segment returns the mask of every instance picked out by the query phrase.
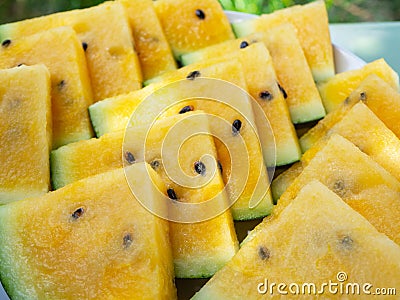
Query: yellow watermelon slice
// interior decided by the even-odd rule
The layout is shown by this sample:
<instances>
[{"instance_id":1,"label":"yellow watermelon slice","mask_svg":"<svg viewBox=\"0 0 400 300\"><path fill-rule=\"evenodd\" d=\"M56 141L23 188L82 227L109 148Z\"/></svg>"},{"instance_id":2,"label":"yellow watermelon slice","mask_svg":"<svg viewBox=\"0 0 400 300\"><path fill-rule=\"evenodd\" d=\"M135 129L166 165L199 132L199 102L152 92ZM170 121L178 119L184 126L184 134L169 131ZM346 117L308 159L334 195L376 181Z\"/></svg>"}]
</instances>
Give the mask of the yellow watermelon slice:
<instances>
[{"instance_id":1,"label":"yellow watermelon slice","mask_svg":"<svg viewBox=\"0 0 400 300\"><path fill-rule=\"evenodd\" d=\"M196 1L176 0L157 0L154 4L157 14L169 43L171 47L176 59L179 59L182 54L189 53L204 47L222 42L234 38L230 23L221 6L217 0L200 0Z\"/></svg>"},{"instance_id":2,"label":"yellow watermelon slice","mask_svg":"<svg viewBox=\"0 0 400 300\"><path fill-rule=\"evenodd\" d=\"M303 152L307 151L315 143L336 123L351 109L353 105L361 101L365 104L380 118L382 122L400 138L400 124L398 121L400 118L400 93L391 87L392 86L375 74L371 74L364 80L361 83L339 107L331 112L315 126L312 128L300 138L300 144Z\"/></svg>"},{"instance_id":3,"label":"yellow watermelon slice","mask_svg":"<svg viewBox=\"0 0 400 300\"><path fill-rule=\"evenodd\" d=\"M284 24L272 27L266 31L260 32L231 41L229 41L208 47L182 56L182 63L186 65L195 62L217 57L226 57L228 53L240 48L244 50L253 43L258 42L263 42L268 49L272 59L273 66L276 72L277 81L281 87L285 92L285 99L290 112L292 123L302 123L322 118L326 114L317 88L315 84L310 70L293 26L289 22ZM246 57L246 63L243 62L246 77L249 77L247 81L249 87L263 81L259 76L257 70L265 68L260 65L259 59ZM257 100L258 94L252 96ZM270 74L269 77L276 77ZM278 139L280 135L275 135ZM275 123L271 121L272 126Z\"/></svg>"},{"instance_id":4,"label":"yellow watermelon slice","mask_svg":"<svg viewBox=\"0 0 400 300\"><path fill-rule=\"evenodd\" d=\"M158 173L167 185L181 202L197 203L205 201L215 196L227 208L228 199L227 199L221 175L217 171L211 181L201 188L193 189L174 183L170 178L175 176L173 171L165 172L164 163L172 160L172 156L163 157L161 151L163 142L171 127L193 114L198 114L202 112L190 112L183 115L177 115L160 120L153 126L147 137L146 144L143 140L147 133L146 128L136 127L128 130L126 134L122 131L107 134L98 139L83 141L62 147L52 152L52 180L58 187L89 176L122 167L123 163L127 165L146 160ZM171 223L171 239L175 264L175 273L177 277L210 277L234 255L238 247L231 214L227 211L217 217L205 222L190 224ZM214 141L210 135L200 134L190 138L187 142L183 144L179 153L179 163L187 174L194 175L194 164L207 154L216 159ZM210 132L207 119L204 115L202 122L190 118L185 122L188 128L195 128L204 133ZM189 130L185 128L184 132L173 132L176 140ZM212 169L208 164L204 163L207 169ZM121 142L125 139L124 148Z\"/></svg>"},{"instance_id":5,"label":"yellow watermelon slice","mask_svg":"<svg viewBox=\"0 0 400 300\"><path fill-rule=\"evenodd\" d=\"M186 58L186 62L192 61L197 62L181 69L190 70L194 70L223 61L229 61L233 59L238 59L243 70L248 92L256 102L252 102L255 113L261 107L270 124L273 134L274 132L275 146L268 140L262 144L265 161L268 167L286 165L299 160L301 155L299 149L297 136L289 115L287 104L284 98L287 92L282 92L277 79L273 66L273 62L265 46L261 43L250 44L250 42L238 39L207 47L206 49L183 56L182 58ZM265 126L265 116L260 117L255 114L256 127L260 130ZM166 80L175 73L167 73L157 78L153 78L152 82ZM248 44L244 48L242 43ZM203 111L208 111L205 107ZM219 76L227 76L222 74Z\"/></svg>"},{"instance_id":6,"label":"yellow watermelon slice","mask_svg":"<svg viewBox=\"0 0 400 300\"><path fill-rule=\"evenodd\" d=\"M136 126L126 132L124 143L124 150L138 147L145 152L145 158L161 177L169 189L169 195L172 199L182 203L198 204L214 198L218 205L212 219L194 223L188 223L170 222L170 233L175 269L175 276L179 278L195 278L210 277L235 255L238 249L238 243L235 233L232 216L230 210L222 211L228 208L228 199L222 178L218 171L216 160L217 155L213 139L210 133L207 117L200 112L177 115L161 120L149 131L144 149L143 143L145 131ZM170 218L176 219L195 220L195 215L185 216L185 210L179 211L175 216L173 208L169 207ZM174 160L175 155L174 146L179 146L179 157ZM189 183L182 181L182 173L190 178ZM189 136L183 143L179 142L183 136ZM202 187L205 177L208 181ZM168 145L168 138L173 143Z\"/></svg>"},{"instance_id":7,"label":"yellow watermelon slice","mask_svg":"<svg viewBox=\"0 0 400 300\"><path fill-rule=\"evenodd\" d=\"M237 87L247 87L239 64L234 57L228 61L231 70L227 70L226 62L213 64L204 70L214 70L213 74L216 78L230 81L229 82L204 78L205 74L200 71L199 65L191 65L170 74L166 74L160 85L164 82L174 82L163 87L150 96L143 105L138 107L141 112L136 110L130 121L131 126L150 124L154 118L168 116L181 113L186 109L195 110L199 109L215 117L210 123L211 132L214 136L218 155L223 171L223 175L226 183L235 176L246 181L245 189L241 191L241 185L233 185L227 190L232 203L237 199L232 211L235 220L245 220L264 216L270 213L272 205L269 189L269 183L267 171L264 164L263 157L267 164L274 167L275 151L274 138L272 132L268 127L268 121L260 108L253 108L256 104L249 99L249 95L243 90ZM264 127L256 127L254 115L264 122ZM239 166L247 166L250 168L241 172L235 171L235 164ZM229 127L222 128L222 123L215 119L221 119L229 122ZM176 81L184 70L187 75L185 80ZM230 142L231 147L226 148L223 143ZM191 78L191 74L197 74L195 78ZM237 132L233 134L233 126Z\"/></svg>"},{"instance_id":8,"label":"yellow watermelon slice","mask_svg":"<svg viewBox=\"0 0 400 300\"><path fill-rule=\"evenodd\" d=\"M315 179L320 181L340 196L345 202L362 215L381 232L386 234L390 238L397 243L400 243L400 223L396 221L400 216L400 183L389 173L364 153L363 153L353 144L344 138L338 135L332 135L324 147L310 160L301 173L288 188L279 199L278 204L274 210L274 214L278 215L294 198L300 189L310 181Z\"/></svg>"},{"instance_id":9,"label":"yellow watermelon slice","mask_svg":"<svg viewBox=\"0 0 400 300\"><path fill-rule=\"evenodd\" d=\"M279 82L286 92L287 96L286 100L291 116L292 122L296 124L303 123L319 119L325 116L325 110L323 106L322 101L303 52L301 49L301 45L298 39L293 25L287 23L273 27L261 33L255 33L246 38L264 42L270 52Z\"/></svg>"},{"instance_id":10,"label":"yellow watermelon slice","mask_svg":"<svg viewBox=\"0 0 400 300\"><path fill-rule=\"evenodd\" d=\"M92 101L92 97L89 74L86 65L85 55L80 42L75 33L70 27L63 27L37 33L33 35L10 40L8 45L0 48L0 67L5 68L13 67L22 64L30 65L40 63L44 63L49 70L51 75L51 87L53 134L52 141L53 149L69 143L84 139L88 139L92 137L93 133L87 110Z\"/></svg>"},{"instance_id":11,"label":"yellow watermelon slice","mask_svg":"<svg viewBox=\"0 0 400 300\"><path fill-rule=\"evenodd\" d=\"M177 68L176 63L169 45L164 34L160 23L154 9L152 0L120 0L125 7L129 20L135 44L135 49L139 58L144 81L157 76L164 72L174 70Z\"/></svg>"},{"instance_id":12,"label":"yellow watermelon slice","mask_svg":"<svg viewBox=\"0 0 400 300\"><path fill-rule=\"evenodd\" d=\"M142 100L146 98L158 88L172 81L185 79L195 69L191 68L181 68L172 72L167 72L168 76L168 81L160 82L160 79L153 79L154 83L140 90L103 100L94 104L89 107L89 112L92 124L98 137L106 133L125 129L129 122L130 117ZM242 87L246 88L243 78L240 62L236 59L228 62L222 62L211 66L207 65L197 69L203 76L226 80Z\"/></svg>"},{"instance_id":13,"label":"yellow watermelon slice","mask_svg":"<svg viewBox=\"0 0 400 300\"><path fill-rule=\"evenodd\" d=\"M305 5L298 5L275 11L270 14L263 15L259 18L252 20L237 23L233 25L235 33L238 37L243 37L255 32L261 32L266 31L270 28L283 23L288 22L294 25L297 34L315 81L318 82L324 81L330 78L335 74L332 48L329 30L328 17L324 0L318 0ZM281 39L286 39L286 36L282 36Z\"/></svg>"},{"instance_id":14,"label":"yellow watermelon slice","mask_svg":"<svg viewBox=\"0 0 400 300\"><path fill-rule=\"evenodd\" d=\"M50 187L49 154L51 147L51 113L50 90L50 75L45 65L37 65L33 66L22 66L10 69L0 70L0 119L1 123L0 132L0 205L31 196L38 196L47 192Z\"/></svg>"},{"instance_id":15,"label":"yellow watermelon slice","mask_svg":"<svg viewBox=\"0 0 400 300\"><path fill-rule=\"evenodd\" d=\"M379 233L368 221L352 209L334 193L318 181L311 181L300 190L290 205L283 210L279 217L273 220L266 220L258 226L254 235L240 250L235 257L208 282L192 299L252 299L279 298L321 298L325 299L352 298L372 298L377 288L391 288L391 293L400 287L400 247L383 234Z\"/></svg>"},{"instance_id":16,"label":"yellow watermelon slice","mask_svg":"<svg viewBox=\"0 0 400 300\"><path fill-rule=\"evenodd\" d=\"M96 173L103 172L113 168L119 167L125 158L121 150L123 138L123 130L118 132L110 133L104 135L98 139L93 139L71 144L60 148L52 152L51 158L52 172L52 181L55 188L61 187L69 183ZM259 143L247 122L243 121L241 135L245 137L245 141L247 149L251 158L249 165L251 173L243 191L239 184L234 183L237 175L233 176L231 159L232 153L227 153L223 144L216 139L218 156L224 182L228 183L230 179L232 188L228 191L231 199L238 199L232 208L232 212L235 219L252 219L269 214L272 208L272 202L269 193L263 195L268 189L269 182L268 175L264 167ZM193 107L196 111L205 108L211 113L228 116L232 119L241 118L239 114L222 105L212 103L213 110L210 109L210 103L203 100L190 100L192 101L182 102L177 106L168 111L167 115L172 116L176 116L183 107ZM137 161L142 159L139 154L143 152L141 143L136 143L134 148L130 150ZM262 199L259 205L249 209L249 202L253 199ZM229 132L225 132L220 135L224 140L232 139L230 129ZM145 132L145 127L139 127L131 130L141 132ZM215 126L211 128L211 132L220 132ZM260 185L259 192L255 192L255 188ZM231 149L229 150L239 152L240 149ZM85 159L81 158L85 155ZM235 143L235 140L230 141Z\"/></svg>"},{"instance_id":17,"label":"yellow watermelon slice","mask_svg":"<svg viewBox=\"0 0 400 300\"><path fill-rule=\"evenodd\" d=\"M274 199L277 199L296 177L302 169L315 155L323 146L326 142L327 138L333 134L339 134L353 143L394 176L398 180L400 180L400 141L393 132L388 129L368 107L361 102L353 106L343 118L327 131L325 136L315 143L303 156L300 163L297 163L276 178L272 185Z\"/></svg>"},{"instance_id":18,"label":"yellow watermelon slice","mask_svg":"<svg viewBox=\"0 0 400 300\"><path fill-rule=\"evenodd\" d=\"M201 110L220 117L232 124L238 119L243 129L239 137L231 142L237 145L230 150L230 154L238 157L247 158L238 147L242 141L242 136L245 143L246 149L251 158L249 162L249 174L246 186L243 192L239 186L233 185L229 191L230 199L235 201L240 195L240 198L234 206L233 213L235 219L240 220L251 219L268 215L272 208L272 202L269 190L269 179L263 160L263 155L255 126L251 100L245 92L236 88L232 91L233 84L227 88L237 95L230 95L228 91L224 89L223 82L217 81L210 84L215 86L214 91L218 93L219 99L225 99L229 103L222 104L215 101L195 99L197 97L205 97L205 92L214 89L206 84L200 85L188 79L175 86L157 91L152 95L151 104L140 114L129 122L134 126L152 123L153 113L167 105L171 107L161 117L179 114L182 109L188 107L192 110ZM99 102L90 107L90 113L96 129L98 124L104 128L104 123L117 124L121 130L127 125L129 117L137 108L141 102L131 95L126 95L125 100L120 97ZM236 58L225 62L218 63L202 68L195 66L188 66L162 76L164 81L154 84L161 87L166 83L185 78L190 74L196 72L203 76L207 76L226 80L240 87L246 87L246 83L243 77L241 65ZM226 154L226 148L216 139L218 157L222 166L225 183L231 178L231 156ZM268 150L267 155L275 160L275 150L273 140L267 137L261 145ZM210 121L211 133L215 134L222 131L219 124ZM175 102L186 98L185 93L196 94L194 99L186 102ZM232 130L221 132L223 139L232 139ZM122 108L116 112L112 107ZM127 107L133 107L129 113ZM103 119L111 120L102 123ZM250 205L254 200L255 206ZM121 117L117 114L122 111ZM146 89L152 89L149 85ZM233 104L233 108L228 106Z\"/></svg>"},{"instance_id":19,"label":"yellow watermelon slice","mask_svg":"<svg viewBox=\"0 0 400 300\"><path fill-rule=\"evenodd\" d=\"M97 101L141 88L142 77L139 60L133 48L132 34L126 12L122 3L115 1L108 1L106 3L90 8L59 13L37 18L7 24L0 26L0 40L13 39L32 34L45 30L61 26L71 26L75 30L81 41L85 52L92 84L94 100ZM57 43L47 48L54 49Z\"/></svg>"},{"instance_id":20,"label":"yellow watermelon slice","mask_svg":"<svg viewBox=\"0 0 400 300\"><path fill-rule=\"evenodd\" d=\"M173 268L171 251L168 233L168 222L153 215L136 200L127 183L123 169L119 169L80 181L39 198L26 199L0 207L0 238L2 246L0 250L0 274L2 282L11 298L26 299L124 299L176 299L176 290L173 283ZM144 164L137 164L127 169L130 175L146 192L149 202L159 206L164 202L154 185L153 180L160 189L163 184L152 169ZM146 181L144 174L149 171L153 181Z\"/></svg>"},{"instance_id":21,"label":"yellow watermelon slice","mask_svg":"<svg viewBox=\"0 0 400 300\"><path fill-rule=\"evenodd\" d=\"M393 88L399 91L399 75L386 63L384 59L379 59L366 65L361 69L344 72L336 75L326 82L320 83L318 87L325 107L326 111L330 112L337 108L365 78L372 74L374 74L384 79Z\"/></svg>"}]
</instances>

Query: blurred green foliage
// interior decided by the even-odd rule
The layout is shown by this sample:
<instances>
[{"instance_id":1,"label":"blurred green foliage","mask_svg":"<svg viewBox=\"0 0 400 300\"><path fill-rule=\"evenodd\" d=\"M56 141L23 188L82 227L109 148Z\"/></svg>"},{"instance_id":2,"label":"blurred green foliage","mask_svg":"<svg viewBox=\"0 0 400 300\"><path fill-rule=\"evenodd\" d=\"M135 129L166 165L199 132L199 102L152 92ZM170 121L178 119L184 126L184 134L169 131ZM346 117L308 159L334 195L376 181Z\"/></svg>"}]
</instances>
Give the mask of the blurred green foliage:
<instances>
[{"instance_id":1,"label":"blurred green foliage","mask_svg":"<svg viewBox=\"0 0 400 300\"><path fill-rule=\"evenodd\" d=\"M352 22L375 21L400 21L400 1L386 0L326 0L330 19L330 22ZM87 7L99 4L105 0L0 0L0 24L33 17L54 12ZM253 13L268 13L278 9L290 6L296 4L304 4L312 1L310 0L219 0L231 10L236 1L237 3L236 9Z\"/></svg>"}]
</instances>

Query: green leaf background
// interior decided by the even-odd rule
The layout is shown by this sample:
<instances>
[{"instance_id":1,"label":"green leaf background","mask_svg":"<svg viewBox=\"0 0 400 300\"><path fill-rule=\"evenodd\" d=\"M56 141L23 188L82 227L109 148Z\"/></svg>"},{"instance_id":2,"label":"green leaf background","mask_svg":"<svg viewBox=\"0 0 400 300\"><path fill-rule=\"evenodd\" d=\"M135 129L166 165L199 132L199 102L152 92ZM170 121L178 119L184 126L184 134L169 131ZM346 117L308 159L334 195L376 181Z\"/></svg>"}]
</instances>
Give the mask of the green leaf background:
<instances>
[{"instance_id":1,"label":"green leaf background","mask_svg":"<svg viewBox=\"0 0 400 300\"><path fill-rule=\"evenodd\" d=\"M384 0L377 1L375 0L326 0L331 23L349 22L400 21L400 1ZM54 12L87 7L100 4L104 0L6 0L0 0L0 24L52 13ZM234 9L252 13L268 13L278 9L290 6L296 4L304 4L312 1L310 0L220 0L221 4L230 10Z\"/></svg>"}]
</instances>

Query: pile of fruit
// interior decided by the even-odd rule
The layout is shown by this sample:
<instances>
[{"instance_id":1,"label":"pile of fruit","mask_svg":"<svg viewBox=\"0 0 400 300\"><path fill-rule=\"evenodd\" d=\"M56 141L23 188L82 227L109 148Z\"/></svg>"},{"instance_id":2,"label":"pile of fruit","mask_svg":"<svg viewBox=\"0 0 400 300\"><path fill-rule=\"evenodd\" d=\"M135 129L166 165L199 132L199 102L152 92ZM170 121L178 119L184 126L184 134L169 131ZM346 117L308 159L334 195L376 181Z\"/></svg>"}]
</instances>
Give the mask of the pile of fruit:
<instances>
[{"instance_id":1,"label":"pile of fruit","mask_svg":"<svg viewBox=\"0 0 400 300\"><path fill-rule=\"evenodd\" d=\"M336 74L325 3L321 0L306 5L290 7L246 21L230 24L218 0L115 0L91 8L59 13L0 26L0 280L11 299L170 299L192 297L196 299L255 299L286 294L330 298L348 292L346 283L370 284L368 291L361 289L360 295L382 293L394 295L400 292L400 110L399 77L381 58L359 69ZM332 281L343 286L334 294L325 285ZM316 290L294 289L312 281Z\"/></svg>"}]
</instances>

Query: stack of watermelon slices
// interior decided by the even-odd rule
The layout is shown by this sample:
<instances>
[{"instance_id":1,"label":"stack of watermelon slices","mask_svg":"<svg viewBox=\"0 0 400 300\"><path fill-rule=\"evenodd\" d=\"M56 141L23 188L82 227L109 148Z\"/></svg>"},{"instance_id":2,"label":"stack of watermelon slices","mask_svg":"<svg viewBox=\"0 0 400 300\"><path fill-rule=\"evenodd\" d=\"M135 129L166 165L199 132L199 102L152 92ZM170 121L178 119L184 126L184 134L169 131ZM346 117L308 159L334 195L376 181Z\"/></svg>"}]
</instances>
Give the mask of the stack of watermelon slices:
<instances>
[{"instance_id":1,"label":"stack of watermelon slices","mask_svg":"<svg viewBox=\"0 0 400 300\"><path fill-rule=\"evenodd\" d=\"M358 70L335 74L326 8L323 0L291 7L231 25L217 0L115 0L91 8L59 13L0 26L0 242L0 280L11 299L184 299L192 296L196 299L259 299L269 292L265 282L297 284L312 282L318 287L344 273L350 282L369 283L388 292L400 289L400 171L400 100L398 75L381 59ZM196 214L184 208L208 203L210 199L217 202L209 216L191 223ZM325 289L323 297L334 297Z\"/></svg>"}]
</instances>

